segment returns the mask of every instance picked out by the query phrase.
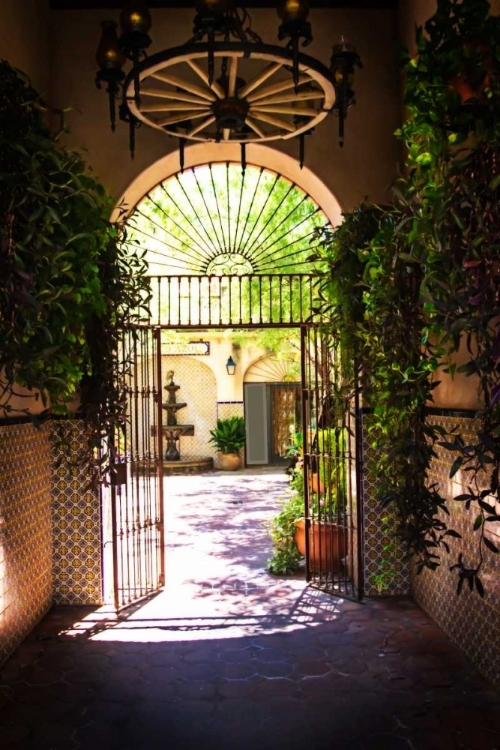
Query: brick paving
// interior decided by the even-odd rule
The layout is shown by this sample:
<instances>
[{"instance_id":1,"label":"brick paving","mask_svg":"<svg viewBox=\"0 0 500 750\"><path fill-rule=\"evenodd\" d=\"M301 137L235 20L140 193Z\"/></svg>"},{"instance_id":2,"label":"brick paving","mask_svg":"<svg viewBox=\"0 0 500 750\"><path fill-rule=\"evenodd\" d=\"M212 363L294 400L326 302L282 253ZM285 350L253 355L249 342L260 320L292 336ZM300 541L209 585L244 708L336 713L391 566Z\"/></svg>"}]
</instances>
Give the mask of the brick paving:
<instances>
[{"instance_id":1,"label":"brick paving","mask_svg":"<svg viewBox=\"0 0 500 750\"><path fill-rule=\"evenodd\" d=\"M216 473L200 477L168 478L167 541L167 583L165 591L117 619L107 608L55 608L0 671L0 749L5 750L129 750L143 749L297 750L500 750L500 697L430 620L409 600L372 600L359 604L330 597L306 586L300 577L274 579L263 570L271 548L262 522L274 513L286 482L283 474L244 471L230 476Z\"/></svg>"}]
</instances>

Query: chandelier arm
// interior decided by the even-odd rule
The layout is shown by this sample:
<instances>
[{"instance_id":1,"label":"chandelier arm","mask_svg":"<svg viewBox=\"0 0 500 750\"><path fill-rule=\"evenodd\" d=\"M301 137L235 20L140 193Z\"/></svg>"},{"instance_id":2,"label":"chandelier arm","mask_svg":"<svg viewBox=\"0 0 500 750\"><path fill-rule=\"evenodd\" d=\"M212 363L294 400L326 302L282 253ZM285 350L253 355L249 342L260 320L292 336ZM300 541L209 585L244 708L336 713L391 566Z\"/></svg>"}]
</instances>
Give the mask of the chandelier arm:
<instances>
[{"instance_id":1,"label":"chandelier arm","mask_svg":"<svg viewBox=\"0 0 500 750\"><path fill-rule=\"evenodd\" d=\"M292 80L288 81L284 81L271 85L252 95L246 98L250 104L268 96L292 89L294 88L294 84ZM311 83L312 79L308 75L304 75L299 78L299 86L305 84Z\"/></svg>"},{"instance_id":2,"label":"chandelier arm","mask_svg":"<svg viewBox=\"0 0 500 750\"><path fill-rule=\"evenodd\" d=\"M292 106L270 105L262 105L258 103L250 107L250 112L255 116L257 112L267 114L274 114L297 115L297 109ZM315 117L319 114L319 110L311 108L300 108L300 117Z\"/></svg>"},{"instance_id":3,"label":"chandelier arm","mask_svg":"<svg viewBox=\"0 0 500 750\"><path fill-rule=\"evenodd\" d=\"M237 77L238 65L238 58L232 56L229 71L229 77L228 96L233 98L236 94Z\"/></svg>"},{"instance_id":4,"label":"chandelier arm","mask_svg":"<svg viewBox=\"0 0 500 750\"><path fill-rule=\"evenodd\" d=\"M209 104L197 105L186 103L180 104L172 103L168 104L164 103L156 105L148 105L145 107L141 107L141 111L146 113L153 112L192 112L197 111L206 113L208 115L210 112L210 108Z\"/></svg>"},{"instance_id":5,"label":"chandelier arm","mask_svg":"<svg viewBox=\"0 0 500 750\"><path fill-rule=\"evenodd\" d=\"M185 148L186 140L184 137L180 137L182 138L179 138L179 163L181 175L184 171L185 161Z\"/></svg>"},{"instance_id":6,"label":"chandelier arm","mask_svg":"<svg viewBox=\"0 0 500 750\"><path fill-rule=\"evenodd\" d=\"M209 77L197 63L193 60L187 58L186 62L188 65L209 88L211 88L218 98L222 99L226 96L222 88L216 81L210 82Z\"/></svg>"},{"instance_id":7,"label":"chandelier arm","mask_svg":"<svg viewBox=\"0 0 500 750\"><path fill-rule=\"evenodd\" d=\"M210 106L211 101L201 97L180 91L169 91L162 89L143 88L141 91L141 97L147 96L176 101L181 101L197 105L198 104L202 104L208 107Z\"/></svg>"},{"instance_id":8,"label":"chandelier arm","mask_svg":"<svg viewBox=\"0 0 500 750\"><path fill-rule=\"evenodd\" d=\"M316 100L321 97L321 91L308 91L306 92L299 92L298 94L292 93L280 93L256 100L258 104L266 106L272 104L285 104L290 102L303 101Z\"/></svg>"},{"instance_id":9,"label":"chandelier arm","mask_svg":"<svg viewBox=\"0 0 500 750\"><path fill-rule=\"evenodd\" d=\"M158 125L161 127L167 126L181 122L183 122L188 119L192 120L201 118L206 117L206 111L201 111L192 110L194 111L189 111L182 114L176 114L158 121Z\"/></svg>"},{"instance_id":10,"label":"chandelier arm","mask_svg":"<svg viewBox=\"0 0 500 750\"><path fill-rule=\"evenodd\" d=\"M305 161L305 133L302 133L298 136L299 140L299 166L301 170L303 169Z\"/></svg>"},{"instance_id":11,"label":"chandelier arm","mask_svg":"<svg viewBox=\"0 0 500 750\"><path fill-rule=\"evenodd\" d=\"M205 120L192 128L188 131L186 135L188 138L194 136L202 130L215 122L215 116L212 115Z\"/></svg>"},{"instance_id":12,"label":"chandelier arm","mask_svg":"<svg viewBox=\"0 0 500 750\"><path fill-rule=\"evenodd\" d=\"M173 86L183 89L188 92L196 95L211 102L215 101L217 99L217 95L209 88L203 88L198 85L188 82L172 74L154 73L151 77Z\"/></svg>"},{"instance_id":13,"label":"chandelier arm","mask_svg":"<svg viewBox=\"0 0 500 750\"><path fill-rule=\"evenodd\" d=\"M249 102L251 100L248 95L284 66L280 63L272 63L251 81L240 90L239 94L241 98L248 98Z\"/></svg>"},{"instance_id":14,"label":"chandelier arm","mask_svg":"<svg viewBox=\"0 0 500 750\"><path fill-rule=\"evenodd\" d=\"M246 120L246 125L252 129L260 138L264 138L265 136L264 132L262 130L258 125L253 119L252 117L247 115Z\"/></svg>"},{"instance_id":15,"label":"chandelier arm","mask_svg":"<svg viewBox=\"0 0 500 750\"><path fill-rule=\"evenodd\" d=\"M111 129L114 133L116 126L116 102L120 94L120 88L118 83L114 80L110 80L108 84L108 89L107 89L109 104L109 111L110 117Z\"/></svg>"},{"instance_id":16,"label":"chandelier arm","mask_svg":"<svg viewBox=\"0 0 500 750\"><path fill-rule=\"evenodd\" d=\"M272 125L281 130L287 131L289 133L295 133L296 129L296 126L286 121L268 114L255 111L251 109L250 112L252 117L256 120Z\"/></svg>"},{"instance_id":17,"label":"chandelier arm","mask_svg":"<svg viewBox=\"0 0 500 750\"><path fill-rule=\"evenodd\" d=\"M244 176L247 169L247 148L245 143L241 143L241 172Z\"/></svg>"}]
</instances>

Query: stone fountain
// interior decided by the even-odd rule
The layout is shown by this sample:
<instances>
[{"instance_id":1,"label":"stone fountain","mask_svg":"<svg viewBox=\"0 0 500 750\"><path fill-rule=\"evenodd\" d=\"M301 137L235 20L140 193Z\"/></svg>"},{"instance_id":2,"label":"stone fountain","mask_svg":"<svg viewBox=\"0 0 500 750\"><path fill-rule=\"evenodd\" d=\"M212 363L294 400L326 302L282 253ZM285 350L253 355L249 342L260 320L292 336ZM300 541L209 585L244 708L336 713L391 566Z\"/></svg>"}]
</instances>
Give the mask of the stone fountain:
<instances>
[{"instance_id":1,"label":"stone fountain","mask_svg":"<svg viewBox=\"0 0 500 750\"><path fill-rule=\"evenodd\" d=\"M179 449L177 445L182 436L194 436L194 425L188 425L178 424L177 419L177 412L186 407L188 403L182 402L177 402L176 393L181 387L173 382L174 372L171 370L167 372L167 384L164 388L168 394L168 398L166 402L162 403L162 407L167 413L167 423L163 425L163 433L167 442L165 457L165 461L180 461L181 457Z\"/></svg>"},{"instance_id":2,"label":"stone fountain","mask_svg":"<svg viewBox=\"0 0 500 750\"><path fill-rule=\"evenodd\" d=\"M161 425L162 438L161 459L162 470L165 475L180 474L193 474L213 470L214 464L212 457L188 459L182 459L180 451L180 439L184 436L195 436L195 425L179 424L177 420L177 413L187 406L187 402L177 402L177 392L181 387L174 382L174 371L170 369L167 373L167 383L164 388L168 395L166 401L161 403L161 407L166 413L166 422ZM158 457L136 461L133 465L132 471L146 476L158 473ZM152 437L157 436L157 428L154 423L150 428ZM166 442L166 449L163 454L163 438Z\"/></svg>"}]
</instances>

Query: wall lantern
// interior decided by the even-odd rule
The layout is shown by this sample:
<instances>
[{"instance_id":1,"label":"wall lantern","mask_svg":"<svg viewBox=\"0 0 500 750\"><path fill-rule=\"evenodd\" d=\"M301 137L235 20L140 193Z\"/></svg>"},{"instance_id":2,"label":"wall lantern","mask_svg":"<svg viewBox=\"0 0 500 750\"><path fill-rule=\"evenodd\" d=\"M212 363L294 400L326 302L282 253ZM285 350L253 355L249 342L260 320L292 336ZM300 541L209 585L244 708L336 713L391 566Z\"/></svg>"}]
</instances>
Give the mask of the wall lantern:
<instances>
[{"instance_id":1,"label":"wall lantern","mask_svg":"<svg viewBox=\"0 0 500 750\"><path fill-rule=\"evenodd\" d=\"M231 355L226 362L226 367L228 375L234 376L236 368L236 363L233 359Z\"/></svg>"},{"instance_id":2,"label":"wall lantern","mask_svg":"<svg viewBox=\"0 0 500 750\"><path fill-rule=\"evenodd\" d=\"M98 66L96 83L99 88L104 84L108 93L111 128L115 129L117 101L119 118L129 124L130 150L134 155L136 128L145 124L179 140L181 171L184 165L184 148L187 141L240 143L243 170L246 162L246 144L298 137L301 166L304 160L304 140L326 116L333 114L339 118L338 139L342 147L347 110L355 103L353 85L355 67L362 67L361 59L353 46L343 40L334 46L329 67L300 50L313 40L307 0L279 0L277 10L281 22L277 37L284 45L265 43L252 28L249 13L233 0L195 0L193 36L183 44L165 49L148 56L146 51L152 43L149 34L152 22L145 0L126 0L120 16L120 35L115 20L102 21L102 34L96 55ZM132 69L126 74L122 69L128 59Z\"/></svg>"}]
</instances>

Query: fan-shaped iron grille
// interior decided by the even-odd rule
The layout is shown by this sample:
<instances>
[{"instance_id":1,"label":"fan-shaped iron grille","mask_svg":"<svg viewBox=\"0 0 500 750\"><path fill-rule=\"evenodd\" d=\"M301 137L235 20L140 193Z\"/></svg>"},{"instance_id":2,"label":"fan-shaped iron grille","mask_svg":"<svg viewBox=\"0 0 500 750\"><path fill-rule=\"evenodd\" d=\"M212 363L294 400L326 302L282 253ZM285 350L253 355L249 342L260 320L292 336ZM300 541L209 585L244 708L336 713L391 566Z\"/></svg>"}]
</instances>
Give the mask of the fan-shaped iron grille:
<instances>
[{"instance_id":1,"label":"fan-shaped iron grille","mask_svg":"<svg viewBox=\"0 0 500 750\"><path fill-rule=\"evenodd\" d=\"M151 275L193 274L210 276L229 275L311 273L318 265L311 259L318 242L315 230L328 224L327 217L304 191L278 174L250 165L243 172L241 164L228 163L209 164L190 169L169 178L150 191L135 208L128 221L129 241L138 240L145 249Z\"/></svg>"}]
</instances>

